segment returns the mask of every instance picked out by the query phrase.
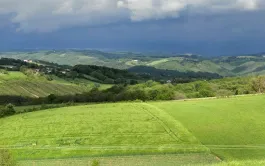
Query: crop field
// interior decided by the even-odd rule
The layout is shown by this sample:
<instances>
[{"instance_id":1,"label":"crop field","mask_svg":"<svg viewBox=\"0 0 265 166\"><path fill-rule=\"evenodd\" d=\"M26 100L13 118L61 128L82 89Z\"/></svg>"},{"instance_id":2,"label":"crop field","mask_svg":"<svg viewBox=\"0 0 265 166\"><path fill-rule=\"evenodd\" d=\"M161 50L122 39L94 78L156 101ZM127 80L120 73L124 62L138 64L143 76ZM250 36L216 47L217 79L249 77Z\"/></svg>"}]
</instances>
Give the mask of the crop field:
<instances>
[{"instance_id":1,"label":"crop field","mask_svg":"<svg viewBox=\"0 0 265 166\"><path fill-rule=\"evenodd\" d=\"M79 86L74 84L62 82L52 81L48 81L41 77L32 78L27 76L20 72L9 72L9 74L0 74L0 95L7 95L20 96L37 97L35 98L49 96L47 95L51 94L61 95L83 93L82 92L88 91L89 87L83 86Z\"/></svg>"},{"instance_id":2,"label":"crop field","mask_svg":"<svg viewBox=\"0 0 265 166\"><path fill-rule=\"evenodd\" d=\"M49 95L50 94L62 95L71 94L75 94L84 92L86 88L82 88L81 86L69 85L59 84L46 82L38 81L7 81L9 82L1 83L0 86L0 94L3 95L23 96L34 97L38 98L39 97L44 97Z\"/></svg>"},{"instance_id":3,"label":"crop field","mask_svg":"<svg viewBox=\"0 0 265 166\"><path fill-rule=\"evenodd\" d=\"M250 96L234 98L205 100L162 102L151 103L162 109L179 121L204 145L208 147L211 151L222 159L229 160L265 159L265 109L264 105L265 97L263 94L258 96Z\"/></svg>"},{"instance_id":4,"label":"crop field","mask_svg":"<svg viewBox=\"0 0 265 166\"><path fill-rule=\"evenodd\" d=\"M21 159L61 158L74 157L97 156L146 154L183 153L209 153L209 149L204 146L177 121L163 111L143 103L129 103L127 104L109 104L68 107L62 108L23 114L5 118L0 120L0 145L4 148L12 149L16 158Z\"/></svg>"},{"instance_id":5,"label":"crop field","mask_svg":"<svg viewBox=\"0 0 265 166\"><path fill-rule=\"evenodd\" d=\"M256 96L250 96L215 99L199 100L134 103L95 104L79 106L59 108L29 113L22 114L0 119L0 147L10 149L14 156L19 162L20 165L89 165L95 160L99 161L101 165L156 165L172 165L176 164L181 165L189 164L219 166L242 165L265 165L265 109L264 105L265 95L260 95Z\"/></svg>"}]
</instances>

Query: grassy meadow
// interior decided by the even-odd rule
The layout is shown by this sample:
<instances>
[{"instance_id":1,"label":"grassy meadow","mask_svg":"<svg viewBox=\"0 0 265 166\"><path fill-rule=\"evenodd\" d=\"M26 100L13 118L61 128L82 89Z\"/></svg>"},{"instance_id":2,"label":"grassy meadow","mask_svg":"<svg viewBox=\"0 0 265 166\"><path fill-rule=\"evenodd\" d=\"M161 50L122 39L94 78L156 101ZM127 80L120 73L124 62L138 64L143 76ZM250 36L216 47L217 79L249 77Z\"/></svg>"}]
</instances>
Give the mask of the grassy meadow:
<instances>
[{"instance_id":1,"label":"grassy meadow","mask_svg":"<svg viewBox=\"0 0 265 166\"><path fill-rule=\"evenodd\" d=\"M162 102L155 102L151 104L162 109L184 125L201 143L209 148L215 154L221 158L227 160L254 159L265 159L265 118L265 109L264 105L265 95L260 95L258 96L250 96L231 98L223 99L201 100Z\"/></svg>"},{"instance_id":2,"label":"grassy meadow","mask_svg":"<svg viewBox=\"0 0 265 166\"><path fill-rule=\"evenodd\" d=\"M144 103L140 102L103 104L95 104L51 109L35 112L16 115L0 119L0 147L10 149L16 160L18 160L20 165L89 165L95 160L99 161L101 165L191 165L235 166L234 165L265 165L265 109L264 105L265 95L258 95L256 96L249 96L228 98L197 100L153 102Z\"/></svg>"},{"instance_id":3,"label":"grassy meadow","mask_svg":"<svg viewBox=\"0 0 265 166\"><path fill-rule=\"evenodd\" d=\"M4 118L0 120L0 145L4 148L12 149L16 158L21 159L61 158L74 157L120 155L175 153L209 153L209 149L204 146L189 132L177 121L161 110L143 103L122 103L120 104L107 104L67 107L17 115L10 117Z\"/></svg>"}]
</instances>

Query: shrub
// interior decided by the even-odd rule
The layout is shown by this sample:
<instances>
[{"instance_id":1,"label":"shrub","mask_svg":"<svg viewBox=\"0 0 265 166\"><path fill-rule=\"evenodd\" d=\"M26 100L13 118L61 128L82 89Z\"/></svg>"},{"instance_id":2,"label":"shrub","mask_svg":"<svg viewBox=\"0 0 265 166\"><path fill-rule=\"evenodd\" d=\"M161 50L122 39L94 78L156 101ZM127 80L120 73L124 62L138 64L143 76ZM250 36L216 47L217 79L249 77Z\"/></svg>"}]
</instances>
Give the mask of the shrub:
<instances>
[{"instance_id":1,"label":"shrub","mask_svg":"<svg viewBox=\"0 0 265 166\"><path fill-rule=\"evenodd\" d=\"M50 94L47 98L47 99L49 103L53 103L56 99L57 98L56 95L52 94Z\"/></svg>"},{"instance_id":2,"label":"shrub","mask_svg":"<svg viewBox=\"0 0 265 166\"><path fill-rule=\"evenodd\" d=\"M228 97L233 95L233 92L229 91L230 90L220 89L222 90L218 90L216 93L216 96L219 97Z\"/></svg>"},{"instance_id":3,"label":"shrub","mask_svg":"<svg viewBox=\"0 0 265 166\"><path fill-rule=\"evenodd\" d=\"M54 78L50 75L47 75L46 78L48 81L52 81L53 79Z\"/></svg>"},{"instance_id":4,"label":"shrub","mask_svg":"<svg viewBox=\"0 0 265 166\"><path fill-rule=\"evenodd\" d=\"M185 94L178 92L176 92L174 96L174 100L179 100L186 99L187 98Z\"/></svg>"},{"instance_id":5,"label":"shrub","mask_svg":"<svg viewBox=\"0 0 265 166\"><path fill-rule=\"evenodd\" d=\"M14 110L14 105L10 104L6 105L4 108L0 108L0 117L3 117L12 115L16 113L15 108Z\"/></svg>"},{"instance_id":6,"label":"shrub","mask_svg":"<svg viewBox=\"0 0 265 166\"><path fill-rule=\"evenodd\" d=\"M0 74L9 74L7 70L4 69L0 69Z\"/></svg>"},{"instance_id":7,"label":"shrub","mask_svg":"<svg viewBox=\"0 0 265 166\"><path fill-rule=\"evenodd\" d=\"M6 110L6 115L12 115L16 113L14 107L14 105L9 103L10 104L7 104L5 108Z\"/></svg>"},{"instance_id":8,"label":"shrub","mask_svg":"<svg viewBox=\"0 0 265 166\"><path fill-rule=\"evenodd\" d=\"M215 96L212 91L208 90L200 90L199 93L199 97L214 97Z\"/></svg>"}]
</instances>

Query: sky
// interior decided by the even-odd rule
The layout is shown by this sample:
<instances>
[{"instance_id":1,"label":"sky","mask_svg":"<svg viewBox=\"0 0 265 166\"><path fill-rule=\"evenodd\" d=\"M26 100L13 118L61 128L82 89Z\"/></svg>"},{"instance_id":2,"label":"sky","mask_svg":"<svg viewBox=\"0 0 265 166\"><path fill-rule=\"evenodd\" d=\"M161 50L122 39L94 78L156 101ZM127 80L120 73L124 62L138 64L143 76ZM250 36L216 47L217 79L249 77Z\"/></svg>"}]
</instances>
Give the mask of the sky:
<instances>
[{"instance_id":1,"label":"sky","mask_svg":"<svg viewBox=\"0 0 265 166\"><path fill-rule=\"evenodd\" d=\"M190 53L210 56L243 54L265 52L265 0L0 0L0 50L23 49L66 49L70 48L87 49L97 49L115 51L159 52Z\"/></svg>"}]
</instances>

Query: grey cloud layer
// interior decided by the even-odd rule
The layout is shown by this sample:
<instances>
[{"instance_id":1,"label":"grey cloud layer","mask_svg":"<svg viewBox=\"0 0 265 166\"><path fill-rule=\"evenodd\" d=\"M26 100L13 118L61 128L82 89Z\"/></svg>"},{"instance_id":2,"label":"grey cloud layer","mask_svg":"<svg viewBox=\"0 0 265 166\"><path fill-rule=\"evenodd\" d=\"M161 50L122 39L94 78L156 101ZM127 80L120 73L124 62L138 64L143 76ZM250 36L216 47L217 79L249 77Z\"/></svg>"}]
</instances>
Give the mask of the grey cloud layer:
<instances>
[{"instance_id":1,"label":"grey cloud layer","mask_svg":"<svg viewBox=\"0 0 265 166\"><path fill-rule=\"evenodd\" d=\"M201 13L213 13L217 12L220 13L230 11L259 10L264 8L264 4L263 0L0 0L0 15L10 15L10 22L19 24L18 30L27 31L49 31L61 28L62 27L67 27L85 25L90 25L110 23L128 19L132 21L140 21L152 19L158 19L178 17L180 13L187 10L192 14Z\"/></svg>"}]
</instances>

